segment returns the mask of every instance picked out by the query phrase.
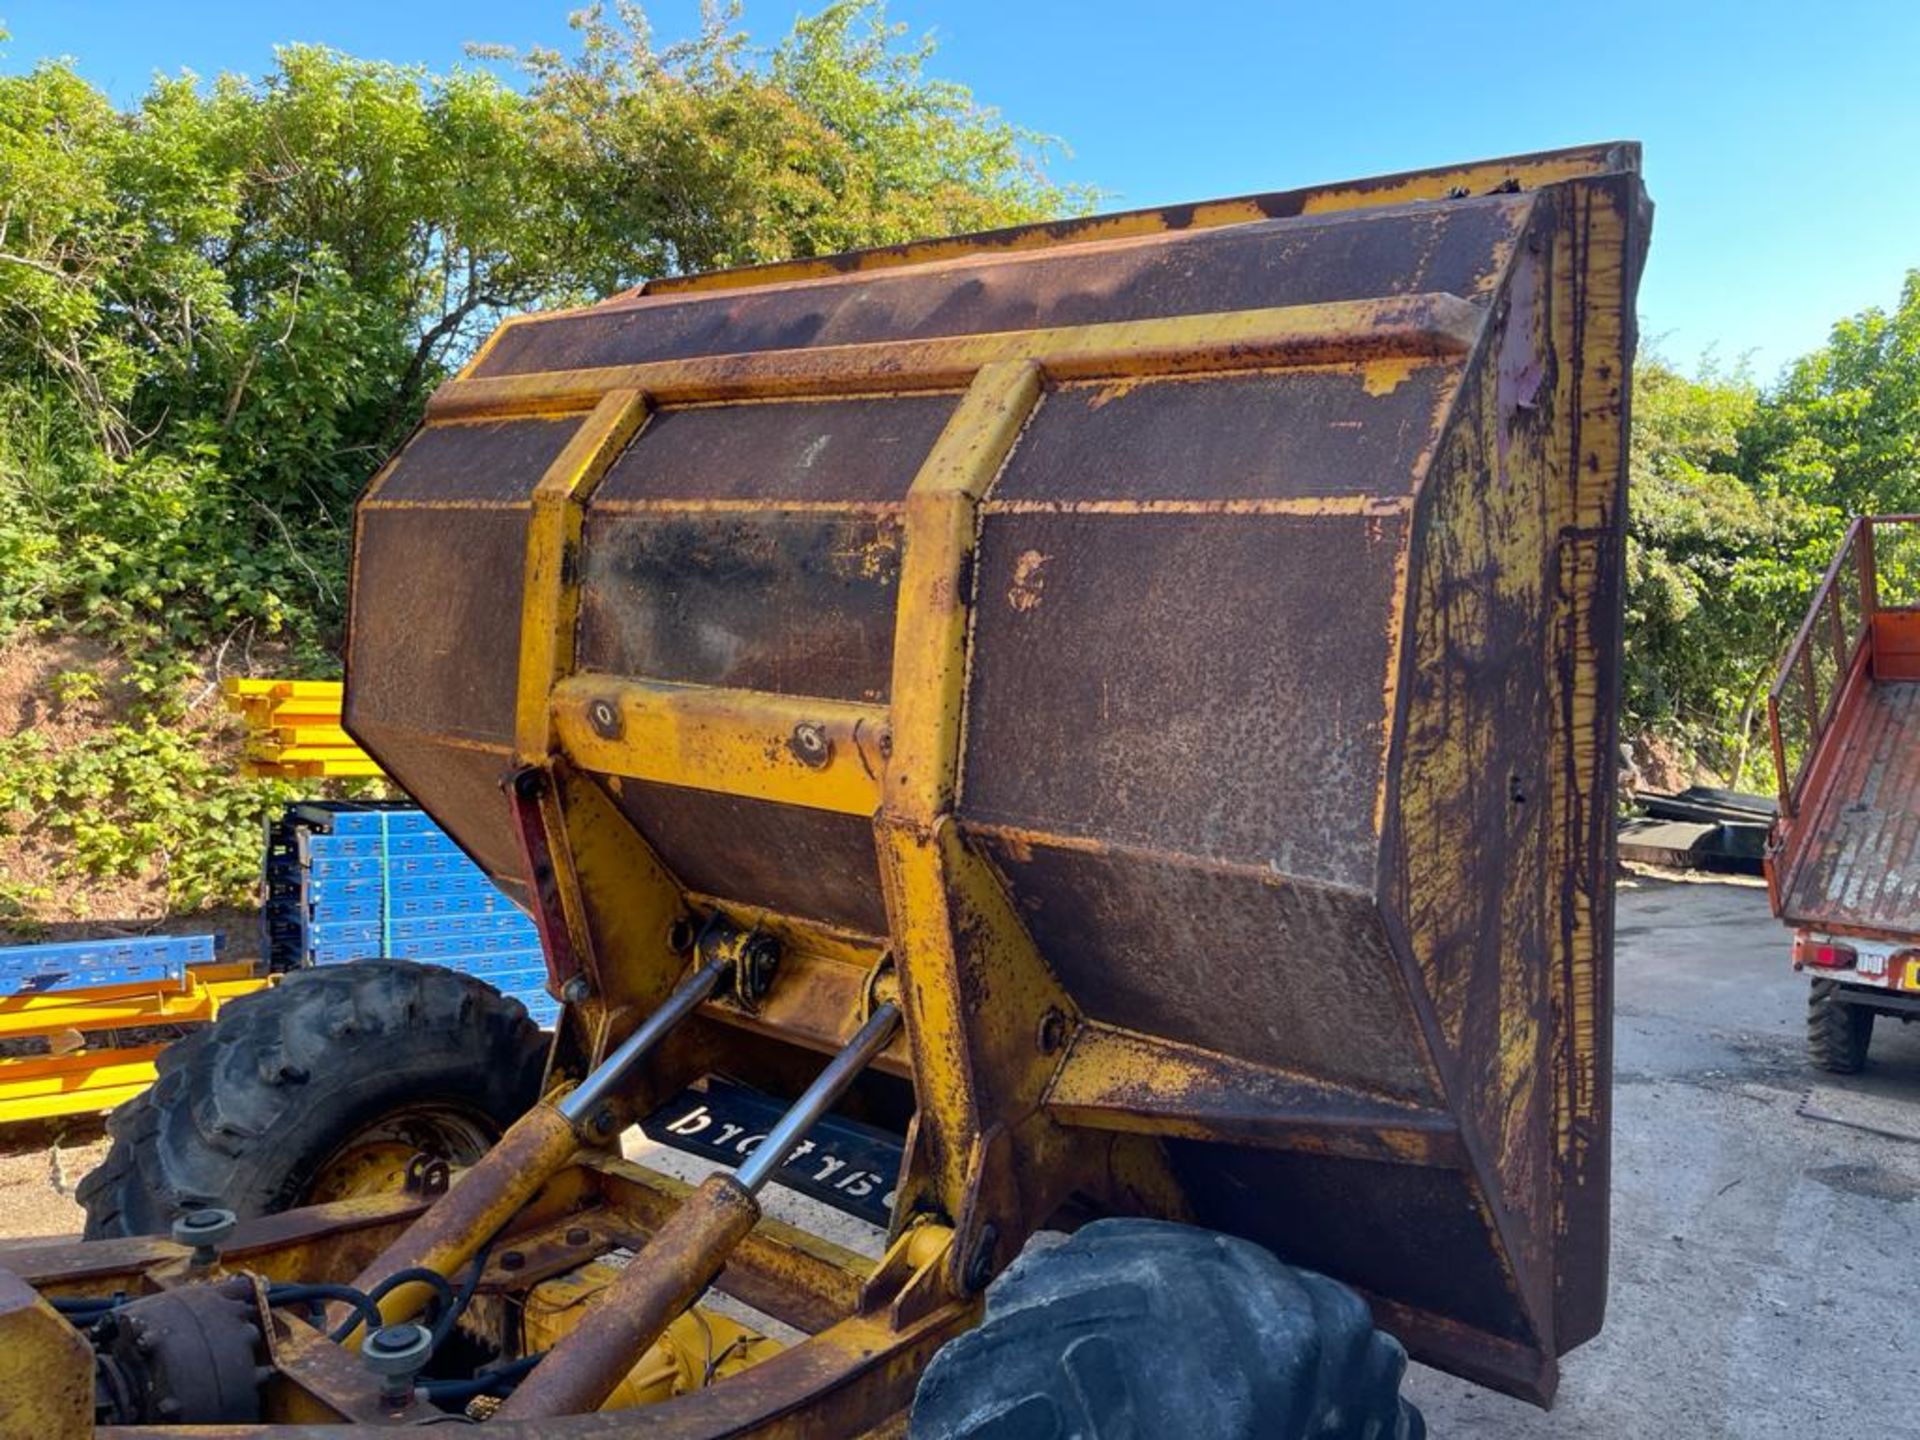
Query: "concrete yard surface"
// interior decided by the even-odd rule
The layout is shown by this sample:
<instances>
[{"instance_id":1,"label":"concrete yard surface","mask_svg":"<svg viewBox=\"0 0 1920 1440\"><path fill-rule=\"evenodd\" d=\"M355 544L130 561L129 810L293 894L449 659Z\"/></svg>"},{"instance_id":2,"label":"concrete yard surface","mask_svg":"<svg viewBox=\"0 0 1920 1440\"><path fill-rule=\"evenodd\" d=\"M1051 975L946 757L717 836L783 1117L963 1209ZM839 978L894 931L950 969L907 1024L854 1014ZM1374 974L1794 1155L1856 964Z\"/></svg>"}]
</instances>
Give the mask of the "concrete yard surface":
<instances>
[{"instance_id":1,"label":"concrete yard surface","mask_svg":"<svg viewBox=\"0 0 1920 1440\"><path fill-rule=\"evenodd\" d=\"M1637 879L1622 885L1617 908L1613 1235L1609 1308L1601 1336L1563 1359L1558 1402L1547 1413L1416 1365L1407 1385L1437 1440L1562 1440L1566 1437L1670 1437L1674 1440L1822 1440L1920 1435L1920 1027L1879 1019L1866 1074L1848 1078L1815 1073L1802 1056L1807 980L1788 968L1788 936L1757 886Z\"/></svg>"}]
</instances>

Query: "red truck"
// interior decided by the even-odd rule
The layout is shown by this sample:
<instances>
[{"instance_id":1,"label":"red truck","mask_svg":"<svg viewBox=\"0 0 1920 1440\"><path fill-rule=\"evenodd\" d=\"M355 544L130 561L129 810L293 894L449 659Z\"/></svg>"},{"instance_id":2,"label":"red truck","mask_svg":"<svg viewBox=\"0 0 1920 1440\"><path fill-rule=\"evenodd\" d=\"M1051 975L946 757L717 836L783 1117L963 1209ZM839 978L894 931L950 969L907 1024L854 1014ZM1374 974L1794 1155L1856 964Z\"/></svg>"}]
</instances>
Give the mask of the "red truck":
<instances>
[{"instance_id":1,"label":"red truck","mask_svg":"<svg viewBox=\"0 0 1920 1440\"><path fill-rule=\"evenodd\" d=\"M1920 1015L1920 515L1882 515L1854 519L1781 664L1768 704L1780 813L1767 850L1766 873L1773 911L1794 930L1793 966L1812 976L1808 1017L1809 1056L1816 1067L1842 1074L1863 1068L1877 1015L1910 1022Z\"/></svg>"}]
</instances>

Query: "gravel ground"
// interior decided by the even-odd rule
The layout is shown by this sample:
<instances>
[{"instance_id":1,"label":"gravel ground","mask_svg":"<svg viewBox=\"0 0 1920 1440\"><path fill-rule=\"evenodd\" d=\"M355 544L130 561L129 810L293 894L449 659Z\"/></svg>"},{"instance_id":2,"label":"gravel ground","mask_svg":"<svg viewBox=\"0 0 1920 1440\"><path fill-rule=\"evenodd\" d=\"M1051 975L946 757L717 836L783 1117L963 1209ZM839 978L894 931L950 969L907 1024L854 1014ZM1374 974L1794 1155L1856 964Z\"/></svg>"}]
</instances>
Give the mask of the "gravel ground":
<instances>
[{"instance_id":1,"label":"gravel ground","mask_svg":"<svg viewBox=\"0 0 1920 1440\"><path fill-rule=\"evenodd\" d=\"M1786 938L1756 886L1639 880L1622 889L1619 906L1614 1241L1609 1317L1601 1337L1566 1358L1557 1406L1546 1413L1416 1365L1407 1384L1436 1436L1499 1440L1666 1436L1698 1440L1799 1440L1916 1434L1916 1340L1909 1324L1920 1271L1920 1028L1881 1022L1868 1074L1849 1080L1812 1073L1801 1058L1805 982L1786 967ZM0 1152L0 1237L77 1232L82 1218L70 1191L106 1148L97 1124L9 1137ZM878 1254L879 1231L777 1186L767 1193L772 1212L867 1254ZM706 1172L706 1162L654 1146L634 1132L627 1152L692 1181Z\"/></svg>"},{"instance_id":2,"label":"gravel ground","mask_svg":"<svg viewBox=\"0 0 1920 1440\"><path fill-rule=\"evenodd\" d=\"M106 1155L107 1143L101 1121L80 1119L57 1126L18 1127L0 1134L0 1238L9 1239L78 1233L84 1222L84 1214L72 1198L73 1187Z\"/></svg>"}]
</instances>

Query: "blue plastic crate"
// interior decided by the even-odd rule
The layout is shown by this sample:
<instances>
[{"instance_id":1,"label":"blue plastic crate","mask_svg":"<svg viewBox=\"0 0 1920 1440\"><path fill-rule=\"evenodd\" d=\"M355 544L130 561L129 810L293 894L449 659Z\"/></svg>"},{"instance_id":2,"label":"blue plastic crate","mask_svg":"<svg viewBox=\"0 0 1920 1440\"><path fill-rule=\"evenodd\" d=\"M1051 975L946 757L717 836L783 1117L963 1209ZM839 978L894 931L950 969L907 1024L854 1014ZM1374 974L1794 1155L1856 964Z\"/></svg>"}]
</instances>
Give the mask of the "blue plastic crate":
<instances>
[{"instance_id":1,"label":"blue plastic crate","mask_svg":"<svg viewBox=\"0 0 1920 1440\"><path fill-rule=\"evenodd\" d=\"M477 873L477 869L465 854L451 845L439 850L423 852L393 853L383 857L376 843L367 854L341 854L324 850L312 856L308 863L307 871L312 885L352 883L368 880L378 882L383 873L396 878L405 877L459 879Z\"/></svg>"},{"instance_id":2,"label":"blue plastic crate","mask_svg":"<svg viewBox=\"0 0 1920 1440\"><path fill-rule=\"evenodd\" d=\"M401 895L432 893L484 895L500 893L490 878L462 858L462 866L418 867L396 858L383 869L375 862L355 862L352 870L311 871L306 891L309 904L347 903L360 896Z\"/></svg>"},{"instance_id":3,"label":"blue plastic crate","mask_svg":"<svg viewBox=\"0 0 1920 1440\"><path fill-rule=\"evenodd\" d=\"M496 890L490 894L464 890L453 893L428 893L397 891L383 894L376 888L373 892L321 898L313 903L313 910L337 921L358 921L379 923L384 919L435 919L456 920L463 917L482 917L518 911L511 900Z\"/></svg>"},{"instance_id":4,"label":"blue plastic crate","mask_svg":"<svg viewBox=\"0 0 1920 1440\"><path fill-rule=\"evenodd\" d=\"M537 934L530 920L516 908L504 913L414 917L397 917L385 922L374 920L316 921L308 929L315 945L349 942L388 946L388 953L403 954L403 947L413 942L463 936L471 939L507 937L532 937Z\"/></svg>"},{"instance_id":5,"label":"blue plastic crate","mask_svg":"<svg viewBox=\"0 0 1920 1440\"><path fill-rule=\"evenodd\" d=\"M212 934L103 939L0 948L0 993L11 995L46 993L120 984L162 982L183 983L188 965L213 962L218 946Z\"/></svg>"},{"instance_id":6,"label":"blue plastic crate","mask_svg":"<svg viewBox=\"0 0 1920 1440\"><path fill-rule=\"evenodd\" d=\"M342 836L316 835L310 841L310 849L316 858L369 858L377 860L385 856L450 856L472 863L451 839L440 833L396 832L384 839L377 833Z\"/></svg>"},{"instance_id":7,"label":"blue plastic crate","mask_svg":"<svg viewBox=\"0 0 1920 1440\"><path fill-rule=\"evenodd\" d=\"M344 806L309 806L303 808L325 814L324 829L316 829L315 839L328 838L391 835L427 835L445 839L444 832L424 811L410 807L383 808L379 807L360 808Z\"/></svg>"}]
</instances>

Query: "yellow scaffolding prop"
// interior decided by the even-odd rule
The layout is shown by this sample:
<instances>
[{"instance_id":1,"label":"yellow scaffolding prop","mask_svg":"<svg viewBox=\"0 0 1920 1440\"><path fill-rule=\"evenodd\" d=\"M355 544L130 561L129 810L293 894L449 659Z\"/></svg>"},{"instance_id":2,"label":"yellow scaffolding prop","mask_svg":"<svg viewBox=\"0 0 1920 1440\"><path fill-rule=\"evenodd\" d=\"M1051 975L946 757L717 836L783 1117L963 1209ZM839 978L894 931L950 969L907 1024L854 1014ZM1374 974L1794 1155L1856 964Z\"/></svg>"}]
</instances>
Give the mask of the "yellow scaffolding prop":
<instances>
[{"instance_id":1,"label":"yellow scaffolding prop","mask_svg":"<svg viewBox=\"0 0 1920 1440\"><path fill-rule=\"evenodd\" d=\"M381 770L341 726L342 686L340 682L261 679L229 679L222 684L226 707L244 717L250 730L243 766L244 774L267 778L313 779L382 776Z\"/></svg>"},{"instance_id":2,"label":"yellow scaffolding prop","mask_svg":"<svg viewBox=\"0 0 1920 1440\"><path fill-rule=\"evenodd\" d=\"M223 1004L273 983L247 962L190 966L180 981L138 982L66 991L0 996L0 1041L40 1037L55 1045L70 1036L82 1038L82 1047L41 1055L0 1057L0 1125L104 1112L138 1095L156 1079L155 1062L163 1045L86 1047L84 1037L114 1030L201 1023L213 1020Z\"/></svg>"}]
</instances>

